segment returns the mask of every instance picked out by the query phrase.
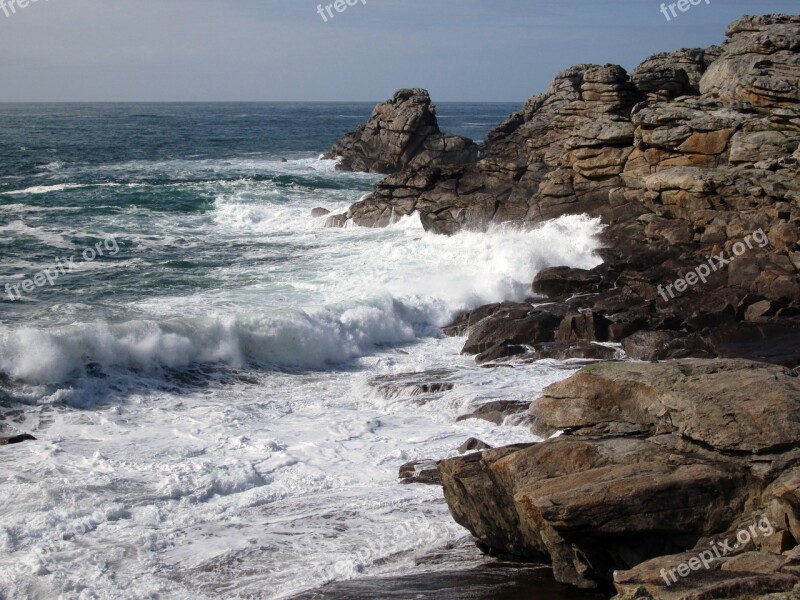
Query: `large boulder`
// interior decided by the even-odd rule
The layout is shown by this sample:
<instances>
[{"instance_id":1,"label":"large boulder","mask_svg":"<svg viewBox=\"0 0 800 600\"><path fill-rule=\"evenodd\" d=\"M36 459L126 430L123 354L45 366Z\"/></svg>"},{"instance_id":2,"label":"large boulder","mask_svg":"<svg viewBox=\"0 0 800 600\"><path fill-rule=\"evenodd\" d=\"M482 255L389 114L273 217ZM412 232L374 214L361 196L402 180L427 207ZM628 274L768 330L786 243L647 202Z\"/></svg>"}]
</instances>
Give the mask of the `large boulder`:
<instances>
[{"instance_id":1,"label":"large boulder","mask_svg":"<svg viewBox=\"0 0 800 600\"><path fill-rule=\"evenodd\" d=\"M472 532L483 548L552 563L557 580L585 588L610 586L616 571L628 569L655 557L705 549L708 537L729 532L744 523L756 523L768 512L774 531L759 541L757 550L779 554L795 544L800 512L800 379L784 368L741 360L689 360L666 363L600 363L585 368L568 380L549 386L529 410L540 436L560 431L564 434L541 443L488 450L480 454L445 460L439 466L446 498L454 519ZM643 587L651 593L659 593L658 581L617 573L618 591L627 592ZM797 574L780 573L763 591L786 591L799 580ZM766 559L756 561L762 570L786 561Z\"/></svg>"},{"instance_id":2,"label":"large boulder","mask_svg":"<svg viewBox=\"0 0 800 600\"><path fill-rule=\"evenodd\" d=\"M669 100L686 95L696 95L700 93L699 85L702 77L710 65L719 57L720 49L715 46L705 49L683 49L676 52L669 52L659 53L649 57L631 73L631 81L641 91L647 94L648 98L655 101Z\"/></svg>"},{"instance_id":3,"label":"large boulder","mask_svg":"<svg viewBox=\"0 0 800 600\"><path fill-rule=\"evenodd\" d=\"M743 101L761 107L795 106L800 100L800 15L762 15L758 16L745 16L731 24L727 32L728 40L722 45L722 55L706 71L700 83L701 93L714 95L726 102Z\"/></svg>"},{"instance_id":4,"label":"large boulder","mask_svg":"<svg viewBox=\"0 0 800 600\"><path fill-rule=\"evenodd\" d=\"M426 89L401 89L389 100L376 106L369 121L337 141L325 157L331 159L340 159L337 168L344 171L358 171L387 174L396 172L411 166L418 168L425 165L463 164L476 161L479 149L470 139L439 131L435 108Z\"/></svg>"}]
</instances>

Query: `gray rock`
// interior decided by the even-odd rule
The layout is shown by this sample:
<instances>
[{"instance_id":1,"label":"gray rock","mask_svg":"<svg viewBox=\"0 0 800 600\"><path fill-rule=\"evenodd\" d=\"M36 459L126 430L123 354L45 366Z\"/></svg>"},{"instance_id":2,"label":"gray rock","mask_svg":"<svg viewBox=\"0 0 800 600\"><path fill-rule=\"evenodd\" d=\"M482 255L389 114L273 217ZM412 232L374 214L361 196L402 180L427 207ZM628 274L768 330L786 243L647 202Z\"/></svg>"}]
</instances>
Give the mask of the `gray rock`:
<instances>
[{"instance_id":1,"label":"gray rock","mask_svg":"<svg viewBox=\"0 0 800 600\"><path fill-rule=\"evenodd\" d=\"M337 168L346 171L359 171L389 174L413 165L415 169L425 165L465 164L477 160L478 148L470 139L439 131L435 108L427 91L422 89L404 89L396 92L393 98L377 106L368 122L338 141L325 157L331 159L340 159Z\"/></svg>"}]
</instances>

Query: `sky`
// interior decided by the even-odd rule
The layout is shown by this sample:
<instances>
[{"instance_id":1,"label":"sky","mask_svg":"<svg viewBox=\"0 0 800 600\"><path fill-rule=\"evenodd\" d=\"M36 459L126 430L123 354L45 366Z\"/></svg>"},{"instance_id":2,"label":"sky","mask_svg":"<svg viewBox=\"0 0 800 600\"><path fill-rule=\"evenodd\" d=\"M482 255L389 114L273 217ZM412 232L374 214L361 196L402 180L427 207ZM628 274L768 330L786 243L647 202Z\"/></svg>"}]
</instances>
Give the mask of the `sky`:
<instances>
[{"instance_id":1,"label":"sky","mask_svg":"<svg viewBox=\"0 0 800 600\"><path fill-rule=\"evenodd\" d=\"M577 63L617 63L630 70L652 53L721 43L728 23L744 14L799 13L800 0L705 0L669 21L660 10L662 0L357 0L341 13L332 8L333 19L318 0L28 0L28 5L10 7L11 0L0 0L0 102L120 101L381 101L401 87L425 87L436 101L470 101L519 102L546 89L556 72Z\"/></svg>"}]
</instances>

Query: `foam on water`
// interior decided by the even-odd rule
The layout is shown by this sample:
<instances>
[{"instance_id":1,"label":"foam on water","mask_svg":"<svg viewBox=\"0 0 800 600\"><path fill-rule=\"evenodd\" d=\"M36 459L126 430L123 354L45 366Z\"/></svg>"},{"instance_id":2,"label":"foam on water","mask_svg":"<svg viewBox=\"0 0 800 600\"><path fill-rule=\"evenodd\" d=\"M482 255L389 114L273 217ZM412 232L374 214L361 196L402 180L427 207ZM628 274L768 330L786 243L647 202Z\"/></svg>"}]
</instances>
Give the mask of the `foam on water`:
<instances>
[{"instance_id":1,"label":"foam on water","mask_svg":"<svg viewBox=\"0 0 800 600\"><path fill-rule=\"evenodd\" d=\"M397 485L397 468L405 461L448 456L470 435L495 445L534 440L526 428L455 418L481 402L497 399L531 400L544 386L569 374L571 367L552 363L516 365L515 369L483 369L459 354L463 339L442 338L439 329L458 312L488 302L526 297L534 273L548 265L596 266L598 221L568 216L530 231L502 229L444 237L425 233L417 217L406 218L386 229L330 229L308 216L312 207L344 208L359 197L369 177L335 173L332 163L310 159L283 162L244 157L226 164L198 161L104 165L97 172L170 175L169 185L186 176L199 194L212 199L208 209L176 214L136 207L99 216L80 226L92 231L118 231L124 269L193 259L200 285L174 292L165 279L155 293L124 292L125 279L116 280L114 302L93 300L87 277L113 277L108 268L77 275L75 292L50 305L32 324L21 318L0 326L0 403L13 408L15 427L36 434L38 442L0 449L0 596L35 598L285 598L336 579L413 571L421 557L462 539L467 533L452 521L437 487ZM382 394L368 382L374 376L443 369L454 389L435 395ZM75 243L44 221L7 228L5 235L23 234L53 245ZM329 180L321 189L296 183L309 167ZM242 178L242 168L268 171L266 177ZM235 251L235 260L220 262L219 255Z\"/></svg>"},{"instance_id":2,"label":"foam on water","mask_svg":"<svg viewBox=\"0 0 800 600\"><path fill-rule=\"evenodd\" d=\"M266 207L265 212L279 211L275 218L261 222L272 231L283 230L294 220L297 234L312 237L318 242L303 264L294 265L283 277L284 310L276 310L273 289L259 285L237 290L223 289L204 294L137 302L135 309L153 315L153 319L111 323L101 320L48 329L30 327L0 329L0 373L27 384L62 384L92 368L118 367L152 374L164 369L184 369L191 366L221 364L238 368L259 365L320 369L368 354L380 346L410 343L421 337L432 336L459 311L506 299L521 300L530 292L530 276L545 266L565 264L587 267L597 264L595 234L600 230L597 221L582 217L565 217L532 231L495 230L486 234L464 233L449 237L424 233L417 217L409 217L387 230L323 230L307 217L307 209ZM226 219L225 205L215 220L235 229L247 228L237 220ZM203 306L203 316L189 316ZM240 310L231 311L231 302Z\"/></svg>"}]
</instances>

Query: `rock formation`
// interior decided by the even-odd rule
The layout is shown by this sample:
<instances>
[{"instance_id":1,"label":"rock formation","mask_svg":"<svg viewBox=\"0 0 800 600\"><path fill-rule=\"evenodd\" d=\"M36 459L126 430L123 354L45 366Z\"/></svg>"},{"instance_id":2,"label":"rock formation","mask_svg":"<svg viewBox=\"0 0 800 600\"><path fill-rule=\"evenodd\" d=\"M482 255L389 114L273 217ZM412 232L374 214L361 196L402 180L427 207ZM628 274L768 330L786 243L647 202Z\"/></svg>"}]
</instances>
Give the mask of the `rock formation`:
<instances>
[{"instance_id":1,"label":"rock formation","mask_svg":"<svg viewBox=\"0 0 800 600\"><path fill-rule=\"evenodd\" d=\"M744 17L730 26L724 46L657 55L648 59L628 76L621 67L580 65L560 73L547 92L528 101L524 109L493 130L479 162L458 167L433 166L399 171L376 185L373 193L350 209L349 215L357 224L379 226L418 210L426 228L445 234L511 220L524 226L569 213L586 213L600 217L606 222L604 264L588 273L561 268L539 273L532 290L562 304L542 306L530 303L483 308L459 319L446 333L460 335L471 329L465 352L478 354L480 362L518 355L603 358L603 350L586 342L622 342L630 357L649 360L690 357L746 357L793 366L800 364L800 160L800 104L798 75L800 16ZM686 277L679 293L669 286Z\"/></svg>"},{"instance_id":2,"label":"rock formation","mask_svg":"<svg viewBox=\"0 0 800 600\"><path fill-rule=\"evenodd\" d=\"M425 165L465 164L477 160L478 146L469 139L440 131L435 110L427 91L420 89L405 89L397 91L393 98L377 106L368 122L338 141L325 158L339 159L338 169L346 171L361 171L388 174L408 168L415 168Z\"/></svg>"},{"instance_id":3,"label":"rock formation","mask_svg":"<svg viewBox=\"0 0 800 600\"><path fill-rule=\"evenodd\" d=\"M369 195L331 223L379 227L417 211L426 230L447 235L509 222L525 228L562 215L586 213L604 221L602 265L589 271L558 267L537 273L528 302L486 305L458 317L444 333L467 338L463 350L483 362L577 357L609 360L617 351L606 342L619 342L628 358L661 363L599 363L550 388L528 411L536 435L564 434L542 443L491 449L443 461L437 466L452 514L486 550L552 563L557 580L585 588L616 589L621 598L676 600L730 598L800 599L800 536L800 44L800 15L745 16L730 25L724 45L654 55L629 74L619 65L577 65L558 74L551 86L492 131L478 154L451 160L419 160L405 151L414 133L379 148L378 138L385 109L377 110L369 124L337 145L345 167L372 170L377 161L388 174ZM756 535L698 568L697 556L758 523L775 531ZM495 423L504 420L504 407L485 408ZM403 92L395 107L417 94L423 107L426 95Z\"/></svg>"},{"instance_id":4,"label":"rock formation","mask_svg":"<svg viewBox=\"0 0 800 600\"><path fill-rule=\"evenodd\" d=\"M694 575L667 586L659 570L684 561L671 555L686 552L685 560L709 548L708 539L736 535L737 531L768 518L771 528L713 564L713 576L701 578L707 594L691 598L726 598L735 596L711 595L710 589L745 589L755 576L769 580L757 591L787 591L800 581L800 555L784 555L800 537L800 379L784 368L750 361L693 359L654 364L617 362L590 365L568 380L549 386L529 410L543 436L561 430L564 435L544 442L497 449L442 461L439 468L451 513L487 549L552 563L557 580L585 588L605 587L615 580L619 593L643 589L657 598L673 598L665 592L698 590ZM746 551L764 553L763 568L741 558Z\"/></svg>"}]
</instances>

